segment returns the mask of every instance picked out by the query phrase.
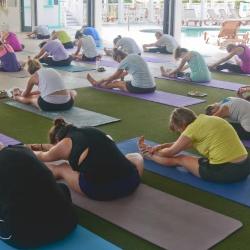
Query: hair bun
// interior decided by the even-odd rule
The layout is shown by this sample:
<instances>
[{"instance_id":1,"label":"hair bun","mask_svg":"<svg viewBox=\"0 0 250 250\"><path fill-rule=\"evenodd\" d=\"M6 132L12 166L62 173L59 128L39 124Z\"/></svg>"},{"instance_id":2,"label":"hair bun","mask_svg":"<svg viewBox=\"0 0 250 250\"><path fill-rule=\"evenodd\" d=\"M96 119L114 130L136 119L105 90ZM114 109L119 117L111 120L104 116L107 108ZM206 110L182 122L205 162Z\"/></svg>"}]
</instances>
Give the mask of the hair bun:
<instances>
[{"instance_id":1,"label":"hair bun","mask_svg":"<svg viewBox=\"0 0 250 250\"><path fill-rule=\"evenodd\" d=\"M55 126L59 126L66 125L66 123L64 119L62 118L58 118L54 120L54 124Z\"/></svg>"},{"instance_id":2,"label":"hair bun","mask_svg":"<svg viewBox=\"0 0 250 250\"><path fill-rule=\"evenodd\" d=\"M121 39L122 37L123 36L119 35L116 37Z\"/></svg>"}]
</instances>

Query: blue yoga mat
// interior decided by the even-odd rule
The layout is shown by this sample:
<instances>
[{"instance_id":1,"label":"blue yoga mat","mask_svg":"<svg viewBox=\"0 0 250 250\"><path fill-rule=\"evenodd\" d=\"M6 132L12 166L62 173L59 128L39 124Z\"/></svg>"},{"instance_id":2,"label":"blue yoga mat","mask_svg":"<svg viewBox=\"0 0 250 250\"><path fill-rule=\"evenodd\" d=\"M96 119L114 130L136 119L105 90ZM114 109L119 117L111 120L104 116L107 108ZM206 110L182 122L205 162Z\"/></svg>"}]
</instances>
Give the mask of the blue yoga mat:
<instances>
[{"instance_id":1,"label":"blue yoga mat","mask_svg":"<svg viewBox=\"0 0 250 250\"><path fill-rule=\"evenodd\" d=\"M121 249L117 247L109 242L105 240L93 233L82 227L78 225L76 229L66 238L63 240L50 244L50 245L37 248L33 249L34 250L83 250L81 249L88 250L117 250ZM0 241L0 249L3 250L15 250L16 248L11 247L6 244L2 241Z\"/></svg>"},{"instance_id":2,"label":"blue yoga mat","mask_svg":"<svg viewBox=\"0 0 250 250\"><path fill-rule=\"evenodd\" d=\"M233 201L250 207L250 176L245 180L241 182L230 184L218 184L206 181L194 176L181 167L169 167L163 166L149 160L145 160L145 166L144 164L145 169L158 174L165 177L190 185L194 187L217 195ZM137 143L137 138L129 140L119 143L118 144L119 149L125 154L127 153L138 152ZM151 145L155 145L156 143L149 141L145 142Z\"/></svg>"},{"instance_id":3,"label":"blue yoga mat","mask_svg":"<svg viewBox=\"0 0 250 250\"><path fill-rule=\"evenodd\" d=\"M95 69L84 66L68 65L70 66L49 66L45 64L42 65L45 67L53 68L55 69L68 72L79 72L90 71L95 70Z\"/></svg>"}]
</instances>

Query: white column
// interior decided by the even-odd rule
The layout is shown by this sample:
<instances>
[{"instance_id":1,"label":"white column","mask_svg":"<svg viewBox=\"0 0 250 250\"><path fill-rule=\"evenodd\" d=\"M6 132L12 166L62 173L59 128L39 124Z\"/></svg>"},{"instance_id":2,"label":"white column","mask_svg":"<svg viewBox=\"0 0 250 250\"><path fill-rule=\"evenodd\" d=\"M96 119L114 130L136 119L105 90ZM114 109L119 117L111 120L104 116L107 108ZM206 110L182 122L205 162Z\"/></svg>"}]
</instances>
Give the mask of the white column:
<instances>
[{"instance_id":1,"label":"white column","mask_svg":"<svg viewBox=\"0 0 250 250\"><path fill-rule=\"evenodd\" d=\"M205 13L206 15L206 5L205 0L201 0L200 7L201 8L200 11L201 15L200 16L200 20L202 21L206 18Z\"/></svg>"},{"instance_id":2,"label":"white column","mask_svg":"<svg viewBox=\"0 0 250 250\"><path fill-rule=\"evenodd\" d=\"M149 0L148 3L148 19L150 22L154 22L154 1L153 0Z\"/></svg>"},{"instance_id":3,"label":"white column","mask_svg":"<svg viewBox=\"0 0 250 250\"><path fill-rule=\"evenodd\" d=\"M182 10L183 6L182 5L182 1L174 1L175 3L175 21L174 32L174 36L178 43L181 44L181 35L182 19L182 11L179 10Z\"/></svg>"},{"instance_id":4,"label":"white column","mask_svg":"<svg viewBox=\"0 0 250 250\"><path fill-rule=\"evenodd\" d=\"M124 21L124 0L118 0L118 23L123 23Z\"/></svg>"},{"instance_id":5,"label":"white column","mask_svg":"<svg viewBox=\"0 0 250 250\"><path fill-rule=\"evenodd\" d=\"M94 9L95 15L95 26L98 31L101 32L102 24L102 0L94 0L95 2L95 11Z\"/></svg>"}]
</instances>

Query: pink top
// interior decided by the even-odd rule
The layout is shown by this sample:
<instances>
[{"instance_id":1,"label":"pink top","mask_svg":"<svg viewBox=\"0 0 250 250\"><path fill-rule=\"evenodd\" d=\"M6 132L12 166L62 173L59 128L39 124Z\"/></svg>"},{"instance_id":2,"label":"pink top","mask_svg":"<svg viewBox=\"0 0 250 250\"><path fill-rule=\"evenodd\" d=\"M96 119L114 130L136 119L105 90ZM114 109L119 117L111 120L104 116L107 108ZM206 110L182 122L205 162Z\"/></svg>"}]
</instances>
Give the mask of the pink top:
<instances>
[{"instance_id":1,"label":"pink top","mask_svg":"<svg viewBox=\"0 0 250 250\"><path fill-rule=\"evenodd\" d=\"M7 38L6 39L6 43L8 43L12 47L14 51L21 51L23 50L22 46L15 33L11 32L9 32L9 34Z\"/></svg>"},{"instance_id":2,"label":"pink top","mask_svg":"<svg viewBox=\"0 0 250 250\"><path fill-rule=\"evenodd\" d=\"M0 50L0 58L4 56L7 52L14 53L14 51L12 47L8 44L5 44L3 48L1 49Z\"/></svg>"},{"instance_id":3,"label":"pink top","mask_svg":"<svg viewBox=\"0 0 250 250\"><path fill-rule=\"evenodd\" d=\"M241 70L245 73L250 74L250 48L248 46L244 45L240 45L237 47L241 47L245 49L244 50L243 54L237 56L241 59L241 65L240 63Z\"/></svg>"}]
</instances>

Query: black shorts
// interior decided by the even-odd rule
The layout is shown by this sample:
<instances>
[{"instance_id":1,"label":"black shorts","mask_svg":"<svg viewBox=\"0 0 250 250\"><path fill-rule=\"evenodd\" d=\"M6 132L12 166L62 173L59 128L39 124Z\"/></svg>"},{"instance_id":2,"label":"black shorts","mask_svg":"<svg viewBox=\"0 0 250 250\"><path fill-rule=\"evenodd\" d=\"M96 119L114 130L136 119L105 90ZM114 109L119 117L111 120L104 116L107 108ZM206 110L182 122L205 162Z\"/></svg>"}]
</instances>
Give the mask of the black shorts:
<instances>
[{"instance_id":1,"label":"black shorts","mask_svg":"<svg viewBox=\"0 0 250 250\"><path fill-rule=\"evenodd\" d=\"M64 43L63 45L65 49L70 49L74 48L74 44L71 40L71 42Z\"/></svg>"},{"instance_id":2,"label":"black shorts","mask_svg":"<svg viewBox=\"0 0 250 250\"><path fill-rule=\"evenodd\" d=\"M126 81L126 87L128 91L128 92L132 93L136 93L140 94L141 92L141 94L146 93L153 93L156 89L156 87L148 88L144 88L134 87L131 83L131 81Z\"/></svg>"},{"instance_id":3,"label":"black shorts","mask_svg":"<svg viewBox=\"0 0 250 250\"><path fill-rule=\"evenodd\" d=\"M36 38L40 40L41 38L41 40L44 39L49 39L50 37L50 35L45 35L37 34Z\"/></svg>"},{"instance_id":4,"label":"black shorts","mask_svg":"<svg viewBox=\"0 0 250 250\"><path fill-rule=\"evenodd\" d=\"M199 173L201 178L208 181L219 183L229 183L238 182L244 180L250 173L250 159L248 158L242 162L238 163L232 163L214 164L210 164L208 159L206 158L200 158L199 161Z\"/></svg>"},{"instance_id":5,"label":"black shorts","mask_svg":"<svg viewBox=\"0 0 250 250\"><path fill-rule=\"evenodd\" d=\"M40 63L42 63L46 64L50 66L54 66L58 67L63 66L69 66L71 63L73 59L74 58L70 55L67 59L59 61L55 61L51 58L53 57L44 57L40 59L39 58Z\"/></svg>"},{"instance_id":6,"label":"black shorts","mask_svg":"<svg viewBox=\"0 0 250 250\"><path fill-rule=\"evenodd\" d=\"M59 104L55 104L47 102L40 96L39 96L38 100L38 104L41 110L46 111L64 111L68 110L72 108L74 104L74 100L71 98L67 103Z\"/></svg>"},{"instance_id":7,"label":"black shorts","mask_svg":"<svg viewBox=\"0 0 250 250\"><path fill-rule=\"evenodd\" d=\"M86 57L83 53L82 57L82 61L96 61L96 57L91 57L93 58Z\"/></svg>"}]
</instances>

